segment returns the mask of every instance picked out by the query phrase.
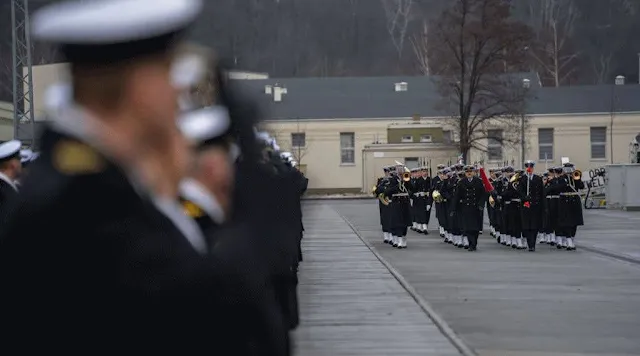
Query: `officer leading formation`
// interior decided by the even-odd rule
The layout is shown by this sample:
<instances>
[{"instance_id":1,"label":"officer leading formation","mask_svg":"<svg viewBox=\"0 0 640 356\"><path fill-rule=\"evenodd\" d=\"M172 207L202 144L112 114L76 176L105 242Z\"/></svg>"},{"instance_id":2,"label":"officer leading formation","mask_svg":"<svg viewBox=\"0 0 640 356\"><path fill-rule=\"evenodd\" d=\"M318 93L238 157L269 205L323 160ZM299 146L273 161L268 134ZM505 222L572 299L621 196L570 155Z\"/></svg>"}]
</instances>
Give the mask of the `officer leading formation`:
<instances>
[{"instance_id":1,"label":"officer leading formation","mask_svg":"<svg viewBox=\"0 0 640 356\"><path fill-rule=\"evenodd\" d=\"M448 167L442 164L437 165L437 175L430 179L427 166L410 170L400 164L383 168L384 175L378 179L372 191L379 201L380 222L383 234L383 242L398 248L407 248L407 228L426 235L432 209L438 224L437 230L443 241L458 248L473 251L478 250L478 237L482 232L484 224L484 211L487 211L490 235L499 243L513 249L535 252L537 244L545 244L569 251L576 249L575 239L578 227L584 224L579 190L586 188L580 173L571 162L566 162L560 167L552 167L541 175L535 173L535 162L529 160L524 163L524 169L516 170L510 166L489 169L488 177L483 168L459 163Z\"/></svg>"},{"instance_id":2,"label":"officer leading formation","mask_svg":"<svg viewBox=\"0 0 640 356\"><path fill-rule=\"evenodd\" d=\"M307 180L287 154L278 153L275 141L266 142L254 131L260 117L257 108L226 80L224 67L194 58L182 38L196 20L203 3L197 0L106 0L99 2L69 2L44 7L33 15L33 37L56 45L70 64L70 80L51 89L48 120L39 140L40 156L20 149L20 142L12 141L0 145L0 283L7 292L0 295L3 320L10 327L0 338L4 348L33 353L40 351L74 353L100 351L143 350L147 353L175 348L186 354L207 350L228 355L291 355L290 331L298 325L297 270L303 256L300 247L303 232L300 196L306 190ZM217 90L199 92L203 80Z\"/></svg>"}]
</instances>

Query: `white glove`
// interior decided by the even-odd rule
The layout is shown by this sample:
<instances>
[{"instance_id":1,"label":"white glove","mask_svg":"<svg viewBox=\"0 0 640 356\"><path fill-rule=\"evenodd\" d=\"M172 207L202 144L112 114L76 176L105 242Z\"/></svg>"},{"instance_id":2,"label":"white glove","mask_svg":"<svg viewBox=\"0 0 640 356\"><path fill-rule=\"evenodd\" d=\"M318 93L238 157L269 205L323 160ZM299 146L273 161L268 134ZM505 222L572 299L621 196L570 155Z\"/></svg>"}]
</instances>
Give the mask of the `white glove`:
<instances>
[{"instance_id":1,"label":"white glove","mask_svg":"<svg viewBox=\"0 0 640 356\"><path fill-rule=\"evenodd\" d=\"M431 208L431 205L427 205L426 207L426 211L429 212Z\"/></svg>"}]
</instances>

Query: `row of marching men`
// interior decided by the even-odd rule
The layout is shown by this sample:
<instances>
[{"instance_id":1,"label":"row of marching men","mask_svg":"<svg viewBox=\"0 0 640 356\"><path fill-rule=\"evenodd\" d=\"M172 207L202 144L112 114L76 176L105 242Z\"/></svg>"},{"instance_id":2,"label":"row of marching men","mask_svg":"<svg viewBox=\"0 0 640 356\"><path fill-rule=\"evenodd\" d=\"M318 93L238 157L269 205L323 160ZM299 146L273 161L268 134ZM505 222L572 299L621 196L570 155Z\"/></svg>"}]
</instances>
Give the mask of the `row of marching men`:
<instances>
[{"instance_id":1,"label":"row of marching men","mask_svg":"<svg viewBox=\"0 0 640 356\"><path fill-rule=\"evenodd\" d=\"M446 243L472 251L477 251L478 236L482 233L485 207L488 213L491 233L498 242L515 249L527 249L533 252L537 243L546 243L570 250L575 249L575 238L577 227L583 224L579 190L585 188L581 178L581 172L576 170L572 163L566 163L561 167L551 168L541 176L534 173L535 162L527 161L523 170L516 171L512 166L490 170L491 177L487 177L483 169L479 169L475 166L459 164L449 167L438 165L438 176L430 178L426 167L409 170L401 164L384 168L385 176L378 179L372 191L379 198L380 218L384 242L399 248L406 248L406 238L407 226L417 232L426 234L432 205L434 205L440 235Z\"/></svg>"},{"instance_id":2,"label":"row of marching men","mask_svg":"<svg viewBox=\"0 0 640 356\"><path fill-rule=\"evenodd\" d=\"M266 140L254 130L260 118L258 105L230 84L222 66L198 61L201 57L189 53L183 35L202 11L202 0L104 0L99 3L82 1L51 4L32 14L32 35L59 48L69 65L71 82L62 84L47 98L49 115L38 141L40 156L28 166L29 173L20 177L19 145L13 142L2 146L3 182L10 185L20 178L20 186L12 197L0 202L2 217L0 228L0 312L4 323L12 326L3 332L1 348L35 354L45 352L86 354L88 344L110 354L132 349L147 354L177 350L182 354L211 353L225 355L268 356L292 354L289 334L298 324L296 289L303 226L300 199L308 180ZM203 81L217 89L203 94L198 88ZM209 95L210 103L199 102L195 95ZM206 77L204 67L216 74L214 79Z\"/></svg>"},{"instance_id":3,"label":"row of marching men","mask_svg":"<svg viewBox=\"0 0 640 356\"><path fill-rule=\"evenodd\" d=\"M490 170L490 183L496 191L489 199L488 213L490 222L491 235L501 244L514 249L527 249L534 252L537 243L546 243L559 249L576 250L575 239L578 226L584 225L580 190L585 188L580 171L575 169L574 164L567 162L559 167L551 167L541 175L534 173L535 162L527 160L524 171L515 171L512 166Z\"/></svg>"}]
</instances>

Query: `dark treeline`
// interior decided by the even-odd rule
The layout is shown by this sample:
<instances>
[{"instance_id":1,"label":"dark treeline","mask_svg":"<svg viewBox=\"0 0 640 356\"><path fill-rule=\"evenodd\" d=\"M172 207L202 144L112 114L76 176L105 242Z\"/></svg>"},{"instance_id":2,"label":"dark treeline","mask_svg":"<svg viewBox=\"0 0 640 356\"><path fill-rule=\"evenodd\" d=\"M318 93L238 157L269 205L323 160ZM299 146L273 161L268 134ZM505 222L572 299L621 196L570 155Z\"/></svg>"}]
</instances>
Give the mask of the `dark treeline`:
<instances>
[{"instance_id":1,"label":"dark treeline","mask_svg":"<svg viewBox=\"0 0 640 356\"><path fill-rule=\"evenodd\" d=\"M423 45L424 33L445 7L454 2L448 0L207 0L204 15L192 34L195 40L213 46L238 69L265 72L274 77L309 76L370 76L426 73L419 54L429 47ZM536 38L531 44L530 68L539 72L546 85L611 83L616 75L625 75L628 82L638 82L638 56L640 45L633 34L640 32L640 0L585 1L581 0L512 0L513 16L532 27ZM10 94L11 40L10 0L0 1L0 98L7 100ZM34 43L32 56L34 65L58 61L58 53L45 45ZM30 0L31 11L53 0Z\"/></svg>"}]
</instances>

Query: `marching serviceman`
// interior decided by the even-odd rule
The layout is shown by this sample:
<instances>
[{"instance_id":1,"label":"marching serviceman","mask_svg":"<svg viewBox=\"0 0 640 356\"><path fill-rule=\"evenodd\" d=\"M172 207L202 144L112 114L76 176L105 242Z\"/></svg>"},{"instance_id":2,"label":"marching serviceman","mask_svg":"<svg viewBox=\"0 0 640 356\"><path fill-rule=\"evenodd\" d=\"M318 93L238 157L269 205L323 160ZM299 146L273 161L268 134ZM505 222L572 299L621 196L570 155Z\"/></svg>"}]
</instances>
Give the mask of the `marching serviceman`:
<instances>
[{"instance_id":1,"label":"marching serviceman","mask_svg":"<svg viewBox=\"0 0 640 356\"><path fill-rule=\"evenodd\" d=\"M412 230L418 232L418 224L417 219L419 207L421 204L421 202L416 202L416 201L420 194L421 189L422 188L418 186L419 182L417 181L418 177L418 168L414 168L410 170L410 179L411 185L415 188L410 197L410 204L411 218L412 224L410 228Z\"/></svg>"},{"instance_id":2,"label":"marching serviceman","mask_svg":"<svg viewBox=\"0 0 640 356\"><path fill-rule=\"evenodd\" d=\"M483 214L486 197L485 188L481 180L475 174L473 166L469 165L464 167L465 177L459 181L457 187L454 198L453 205L455 208L452 213L452 216L458 215L459 227L463 234L462 246L470 251L476 251L479 232L482 228L482 220L478 217Z\"/></svg>"},{"instance_id":3,"label":"marching serviceman","mask_svg":"<svg viewBox=\"0 0 640 356\"><path fill-rule=\"evenodd\" d=\"M421 167L416 170L417 176L413 181L412 185L413 187L413 206L415 227L414 231L425 234L428 234L427 227L429 220L431 201L429 196L431 181L428 176L428 171L426 167Z\"/></svg>"},{"instance_id":4,"label":"marching serviceman","mask_svg":"<svg viewBox=\"0 0 640 356\"><path fill-rule=\"evenodd\" d=\"M455 172L455 167L450 167L443 170L444 177L442 182L442 186L440 193L443 199L443 213L446 217L445 236L444 242L454 245L454 241L457 241L456 221L455 216L451 216L454 210L452 205L455 192L455 187L457 183L457 176Z\"/></svg>"},{"instance_id":5,"label":"marching serviceman","mask_svg":"<svg viewBox=\"0 0 640 356\"><path fill-rule=\"evenodd\" d=\"M522 205L520 209L521 217L521 223L522 233L526 239L529 252L535 251L536 241L538 232L542 229L542 223L544 206L545 200L543 182L541 177L533 173L535 164L533 161L529 160L525 162L526 173L519 178L517 187L522 201Z\"/></svg>"},{"instance_id":6,"label":"marching serviceman","mask_svg":"<svg viewBox=\"0 0 640 356\"><path fill-rule=\"evenodd\" d=\"M390 183L391 176L391 172L394 167L384 167L383 169L384 173L383 177L378 178L373 194L378 198L379 203L380 219L380 223L382 228L383 236L383 242L388 244L392 244L392 233L390 223L391 212L389 204L388 198L383 195L387 185Z\"/></svg>"},{"instance_id":7,"label":"marching serviceman","mask_svg":"<svg viewBox=\"0 0 640 356\"><path fill-rule=\"evenodd\" d=\"M407 242L406 238L408 227L412 225L409 198L413 188L411 187L410 178L404 176L406 168L404 166L398 165L388 185L385 190L384 195L390 198L392 242L393 246L401 249L407 247Z\"/></svg>"},{"instance_id":8,"label":"marching serviceman","mask_svg":"<svg viewBox=\"0 0 640 356\"><path fill-rule=\"evenodd\" d=\"M519 177L515 172L514 168L509 166L505 168L506 176L505 186L501 195L504 206L503 210L503 220L505 224L506 235L501 243L509 247L520 249L524 249L524 243L521 236L521 219L520 210L521 200L518 188Z\"/></svg>"},{"instance_id":9,"label":"marching serviceman","mask_svg":"<svg viewBox=\"0 0 640 356\"><path fill-rule=\"evenodd\" d=\"M554 188L557 183L555 167L548 168L546 181L544 185L545 193L545 206L544 219L545 223L544 236L544 242L552 246L556 244L555 230L557 225L558 206L559 194Z\"/></svg>"},{"instance_id":10,"label":"marching serviceman","mask_svg":"<svg viewBox=\"0 0 640 356\"><path fill-rule=\"evenodd\" d=\"M566 247L567 250L575 250L575 238L578 226L584 225L581 199L578 191L585 188L584 182L581 179L581 172L575 169L573 163L568 162L563 164L563 171L558 180L555 189L559 194L558 209L558 215L556 236L561 238L561 245L555 245L559 248Z\"/></svg>"},{"instance_id":11,"label":"marching serviceman","mask_svg":"<svg viewBox=\"0 0 640 356\"><path fill-rule=\"evenodd\" d=\"M438 223L438 229L440 237L444 237L444 221L441 215L441 211L442 203L441 201L442 197L439 192L443 178L443 171L446 165L440 164L437 167L437 175L431 179L431 185L430 189L431 193L430 195L433 201L435 209L435 215L437 219ZM434 192L437 192L436 197L434 197Z\"/></svg>"}]
</instances>

